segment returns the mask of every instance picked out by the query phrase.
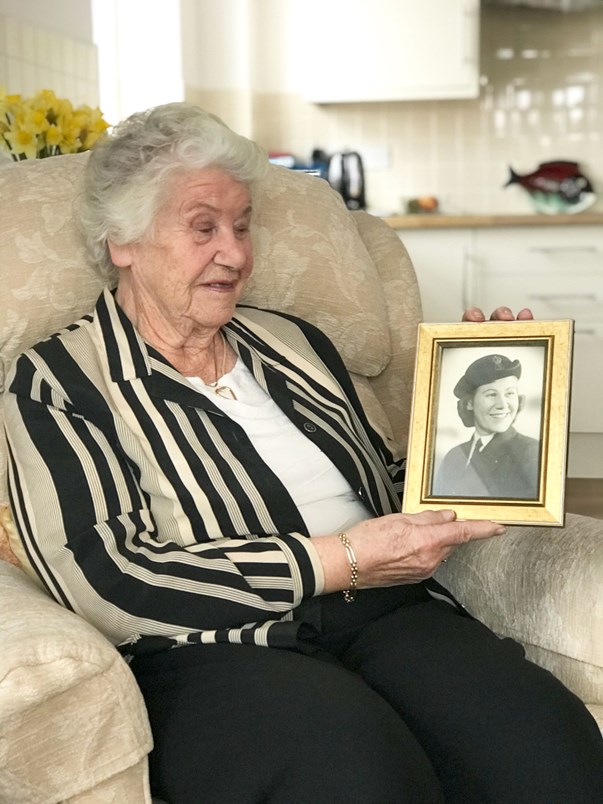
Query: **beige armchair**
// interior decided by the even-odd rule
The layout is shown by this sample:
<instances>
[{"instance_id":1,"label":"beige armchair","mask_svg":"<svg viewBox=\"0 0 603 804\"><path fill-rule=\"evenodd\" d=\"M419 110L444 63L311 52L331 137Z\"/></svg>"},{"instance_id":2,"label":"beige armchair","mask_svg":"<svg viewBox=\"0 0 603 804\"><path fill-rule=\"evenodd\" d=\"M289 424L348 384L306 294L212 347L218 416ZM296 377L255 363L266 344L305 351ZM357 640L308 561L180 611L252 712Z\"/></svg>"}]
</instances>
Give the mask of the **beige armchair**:
<instances>
[{"instance_id":1,"label":"beige armchair","mask_svg":"<svg viewBox=\"0 0 603 804\"><path fill-rule=\"evenodd\" d=\"M0 514L4 527L4 553L11 547L21 567L0 560L0 800L11 804L109 802L150 802L146 758L152 743L144 706L128 667L111 644L88 624L55 603L31 576L7 507L6 443L0 434ZM350 213L324 181L275 167L256 201L256 270L246 296L247 302L293 312L313 321L330 335L343 355L371 420L400 452L406 448L416 331L422 310L412 265L397 236L382 222L362 212ZM530 657L556 674L587 703L603 724L603 521L568 515L566 528L512 527L505 538L459 548L438 576L469 609L499 633L522 641ZM0 169L0 392L11 361L20 351L91 309L103 282L87 262L74 222L78 188L87 154L27 162Z\"/></svg>"}]
</instances>

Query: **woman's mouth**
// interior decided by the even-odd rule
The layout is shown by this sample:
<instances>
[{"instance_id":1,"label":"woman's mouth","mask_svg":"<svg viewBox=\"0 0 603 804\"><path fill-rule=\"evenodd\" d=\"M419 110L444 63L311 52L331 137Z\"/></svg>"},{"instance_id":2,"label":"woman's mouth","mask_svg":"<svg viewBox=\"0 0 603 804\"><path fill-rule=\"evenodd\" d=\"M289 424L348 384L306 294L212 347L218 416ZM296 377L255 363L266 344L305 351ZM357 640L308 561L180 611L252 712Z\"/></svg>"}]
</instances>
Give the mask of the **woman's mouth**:
<instances>
[{"instance_id":1,"label":"woman's mouth","mask_svg":"<svg viewBox=\"0 0 603 804\"><path fill-rule=\"evenodd\" d=\"M216 281L212 282L204 283L203 287L204 286L213 290L226 291L233 290L235 286L235 282L231 281Z\"/></svg>"}]
</instances>

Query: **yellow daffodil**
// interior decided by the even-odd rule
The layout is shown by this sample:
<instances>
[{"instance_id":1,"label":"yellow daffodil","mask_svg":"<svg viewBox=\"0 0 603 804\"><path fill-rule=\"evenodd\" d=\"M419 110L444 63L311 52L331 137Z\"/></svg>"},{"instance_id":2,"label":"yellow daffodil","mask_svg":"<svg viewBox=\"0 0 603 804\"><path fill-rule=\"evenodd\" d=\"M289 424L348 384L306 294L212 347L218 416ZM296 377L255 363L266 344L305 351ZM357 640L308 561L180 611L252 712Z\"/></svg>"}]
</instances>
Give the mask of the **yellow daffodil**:
<instances>
[{"instance_id":1,"label":"yellow daffodil","mask_svg":"<svg viewBox=\"0 0 603 804\"><path fill-rule=\"evenodd\" d=\"M4 86L0 86L0 102L10 104L21 102L21 94L8 94Z\"/></svg>"},{"instance_id":2,"label":"yellow daffodil","mask_svg":"<svg viewBox=\"0 0 603 804\"><path fill-rule=\"evenodd\" d=\"M9 95L4 88L0 86L0 149L9 153L15 161L34 158L42 158L65 153L74 153L89 150L110 125L103 119L100 109L91 107L85 104L75 108L69 100L58 98L52 90L42 90L32 97L24 99L19 95Z\"/></svg>"},{"instance_id":3,"label":"yellow daffodil","mask_svg":"<svg viewBox=\"0 0 603 804\"><path fill-rule=\"evenodd\" d=\"M32 159L38 157L38 146L37 139L33 133L25 129L19 129L15 131L9 131L4 134L4 139L9 145L9 150L20 159L25 158Z\"/></svg>"},{"instance_id":4,"label":"yellow daffodil","mask_svg":"<svg viewBox=\"0 0 603 804\"><path fill-rule=\"evenodd\" d=\"M49 124L44 110L40 109L31 109L24 114L22 125L33 131L37 134L41 134L48 128Z\"/></svg>"},{"instance_id":5,"label":"yellow daffodil","mask_svg":"<svg viewBox=\"0 0 603 804\"><path fill-rule=\"evenodd\" d=\"M45 136L47 145L53 148L59 146L63 139L64 135L62 130L58 125L51 124L47 128Z\"/></svg>"},{"instance_id":6,"label":"yellow daffodil","mask_svg":"<svg viewBox=\"0 0 603 804\"><path fill-rule=\"evenodd\" d=\"M34 101L37 103L42 104L49 108L53 106L58 100L53 90L44 89L39 92L35 97Z\"/></svg>"}]
</instances>

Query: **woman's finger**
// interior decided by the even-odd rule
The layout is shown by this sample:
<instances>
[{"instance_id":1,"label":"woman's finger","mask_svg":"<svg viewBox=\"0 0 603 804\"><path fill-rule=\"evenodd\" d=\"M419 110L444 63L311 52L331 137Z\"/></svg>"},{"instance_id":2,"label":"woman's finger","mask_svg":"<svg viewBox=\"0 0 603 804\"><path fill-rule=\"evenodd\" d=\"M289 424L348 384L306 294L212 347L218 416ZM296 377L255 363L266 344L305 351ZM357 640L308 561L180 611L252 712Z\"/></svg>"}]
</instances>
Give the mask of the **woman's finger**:
<instances>
[{"instance_id":1,"label":"woman's finger","mask_svg":"<svg viewBox=\"0 0 603 804\"><path fill-rule=\"evenodd\" d=\"M506 527L499 523L486 520L455 520L455 521L442 525L440 531L441 546L454 546L475 540L488 539L496 536L500 536L506 533Z\"/></svg>"},{"instance_id":2,"label":"woman's finger","mask_svg":"<svg viewBox=\"0 0 603 804\"><path fill-rule=\"evenodd\" d=\"M410 524L429 525L441 524L454 521L456 519L456 515L454 511L450 509L443 509L441 510L427 510L411 514L402 514L404 520Z\"/></svg>"},{"instance_id":3,"label":"woman's finger","mask_svg":"<svg viewBox=\"0 0 603 804\"><path fill-rule=\"evenodd\" d=\"M509 307L502 306L495 309L490 316L490 320L497 321L510 321L515 320L514 314Z\"/></svg>"},{"instance_id":4,"label":"woman's finger","mask_svg":"<svg viewBox=\"0 0 603 804\"><path fill-rule=\"evenodd\" d=\"M515 316L510 308L506 306L500 306L493 311L490 317L491 321L533 320L534 317L532 311L528 308L522 308ZM463 313L462 320L464 322L480 323L486 321L486 316L480 308L474 307L467 310Z\"/></svg>"},{"instance_id":5,"label":"woman's finger","mask_svg":"<svg viewBox=\"0 0 603 804\"><path fill-rule=\"evenodd\" d=\"M433 528L433 532L442 548L459 544L476 539L485 539L506 533L506 528L499 523L487 520L457 520L455 512L451 509L444 509L440 510L427 510L414 514L401 515L409 525L417 525L423 528Z\"/></svg>"},{"instance_id":6,"label":"woman's finger","mask_svg":"<svg viewBox=\"0 0 603 804\"><path fill-rule=\"evenodd\" d=\"M485 315L482 310L476 307L474 307L467 310L463 313L462 320L464 322L471 322L478 323L486 321Z\"/></svg>"}]
</instances>

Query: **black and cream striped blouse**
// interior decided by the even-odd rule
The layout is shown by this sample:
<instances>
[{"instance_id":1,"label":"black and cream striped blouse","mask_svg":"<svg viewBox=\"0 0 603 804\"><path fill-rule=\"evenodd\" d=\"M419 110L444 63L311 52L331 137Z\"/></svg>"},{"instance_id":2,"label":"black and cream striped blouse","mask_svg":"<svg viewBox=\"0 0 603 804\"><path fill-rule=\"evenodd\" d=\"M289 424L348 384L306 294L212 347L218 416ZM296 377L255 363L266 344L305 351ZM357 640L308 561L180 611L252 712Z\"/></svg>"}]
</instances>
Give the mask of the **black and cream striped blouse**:
<instances>
[{"instance_id":1,"label":"black and cream striped blouse","mask_svg":"<svg viewBox=\"0 0 603 804\"><path fill-rule=\"evenodd\" d=\"M243 430L200 393L156 351L143 341L107 289L101 296L93 314L21 355L12 370L5 399L9 457L10 500L24 547L36 572L55 599L93 623L125 652L152 650L175 644L222 641L293 646L300 623L312 621L313 601L323 589L321 565L302 519L286 489L256 453ZM402 471L368 423L341 360L331 342L313 326L292 317L251 308L241 308L223 330L231 346L296 427L328 455L374 515L398 511Z\"/></svg>"}]
</instances>

